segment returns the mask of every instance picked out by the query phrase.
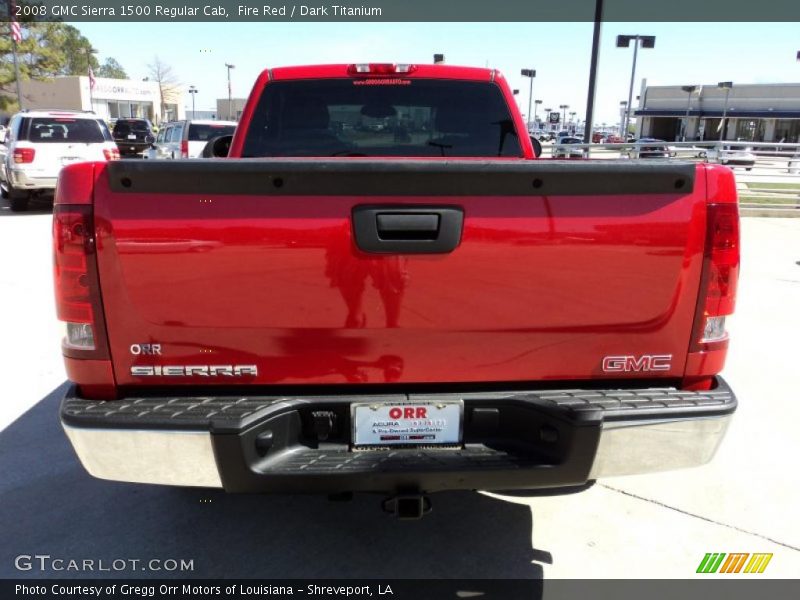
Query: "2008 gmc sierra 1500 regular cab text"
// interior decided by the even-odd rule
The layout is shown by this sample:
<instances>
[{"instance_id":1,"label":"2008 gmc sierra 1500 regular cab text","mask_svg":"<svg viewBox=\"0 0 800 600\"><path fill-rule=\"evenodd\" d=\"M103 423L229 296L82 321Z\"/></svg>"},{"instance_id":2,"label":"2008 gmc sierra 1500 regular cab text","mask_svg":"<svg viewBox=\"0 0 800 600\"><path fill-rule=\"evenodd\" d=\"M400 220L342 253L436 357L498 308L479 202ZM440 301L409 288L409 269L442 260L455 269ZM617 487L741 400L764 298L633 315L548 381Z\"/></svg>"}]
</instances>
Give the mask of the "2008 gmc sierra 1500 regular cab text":
<instances>
[{"instance_id":1,"label":"2008 gmc sierra 1500 regular cab text","mask_svg":"<svg viewBox=\"0 0 800 600\"><path fill-rule=\"evenodd\" d=\"M70 165L59 176L54 217L55 285L58 316L67 325L63 349L70 385L60 409L63 426L85 468L95 477L133 482L224 488L232 492L384 492L401 516L420 516L429 504L422 494L447 489L581 489L600 477L701 465L712 458L736 406L735 396L720 376L728 343L724 318L733 311L739 264L738 212L734 176L724 167L675 161L538 160L506 80L495 70L449 66L370 64L266 69L255 84L225 158L173 161L119 161Z\"/></svg>"}]
</instances>

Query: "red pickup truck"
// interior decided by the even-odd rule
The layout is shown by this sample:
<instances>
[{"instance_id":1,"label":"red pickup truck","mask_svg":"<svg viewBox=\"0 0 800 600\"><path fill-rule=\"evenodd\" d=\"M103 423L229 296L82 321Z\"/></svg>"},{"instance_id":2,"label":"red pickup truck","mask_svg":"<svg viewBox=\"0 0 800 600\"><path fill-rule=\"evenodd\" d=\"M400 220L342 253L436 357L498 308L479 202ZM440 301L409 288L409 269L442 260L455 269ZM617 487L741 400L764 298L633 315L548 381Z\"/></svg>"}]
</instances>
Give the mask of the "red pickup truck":
<instances>
[{"instance_id":1,"label":"red pickup truck","mask_svg":"<svg viewBox=\"0 0 800 600\"><path fill-rule=\"evenodd\" d=\"M55 287L58 316L66 325L63 353L71 384L61 405L62 424L85 468L96 477L122 481L223 488L232 492L383 492L400 516L420 516L429 506L425 493L448 489L582 489L599 477L664 470L706 463L713 455L737 406L734 394L720 376L728 343L724 318L733 311L739 261L737 194L732 173L724 167L675 161L538 160L509 86L496 70L438 65L365 64L266 69L256 82L232 141L227 158L73 164L63 170L58 183L54 219Z\"/></svg>"}]
</instances>

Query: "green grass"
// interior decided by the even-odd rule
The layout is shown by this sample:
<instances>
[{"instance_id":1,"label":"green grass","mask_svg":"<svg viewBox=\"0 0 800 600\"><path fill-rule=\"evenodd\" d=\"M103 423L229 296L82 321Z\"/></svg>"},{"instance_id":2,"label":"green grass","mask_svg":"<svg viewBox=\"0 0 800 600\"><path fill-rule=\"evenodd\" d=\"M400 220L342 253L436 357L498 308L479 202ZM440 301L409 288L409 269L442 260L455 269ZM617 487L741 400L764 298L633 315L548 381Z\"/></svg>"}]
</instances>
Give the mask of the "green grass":
<instances>
[{"instance_id":1,"label":"green grass","mask_svg":"<svg viewBox=\"0 0 800 600\"><path fill-rule=\"evenodd\" d=\"M747 182L746 184L749 189L762 189L791 190L795 190L800 191L800 183L797 184L793 183L760 183Z\"/></svg>"}]
</instances>

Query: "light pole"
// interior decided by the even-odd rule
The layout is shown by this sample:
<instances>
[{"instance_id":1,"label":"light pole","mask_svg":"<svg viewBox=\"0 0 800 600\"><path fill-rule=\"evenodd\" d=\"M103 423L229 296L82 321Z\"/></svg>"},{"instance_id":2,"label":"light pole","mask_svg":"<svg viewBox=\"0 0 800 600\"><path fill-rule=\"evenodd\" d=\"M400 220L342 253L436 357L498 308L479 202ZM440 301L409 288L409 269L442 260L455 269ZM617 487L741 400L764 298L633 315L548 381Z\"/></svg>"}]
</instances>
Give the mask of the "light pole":
<instances>
[{"instance_id":1,"label":"light pole","mask_svg":"<svg viewBox=\"0 0 800 600\"><path fill-rule=\"evenodd\" d=\"M235 65L231 64L225 63L227 70L228 97L228 120L232 120L232 99L231 76L231 70L235 68Z\"/></svg>"},{"instance_id":2,"label":"light pole","mask_svg":"<svg viewBox=\"0 0 800 600\"><path fill-rule=\"evenodd\" d=\"M697 90L698 86L694 85L688 86L681 86L682 91L687 92L687 105L684 123L681 137L681 141L685 142L687 137L690 107L692 94Z\"/></svg>"},{"instance_id":3,"label":"light pole","mask_svg":"<svg viewBox=\"0 0 800 600\"><path fill-rule=\"evenodd\" d=\"M537 113L538 105L544 104L542 100L534 100L534 127L536 127L537 119Z\"/></svg>"},{"instance_id":4,"label":"light pole","mask_svg":"<svg viewBox=\"0 0 800 600\"><path fill-rule=\"evenodd\" d=\"M530 130L530 118L531 112L532 94L532 90L533 80L536 76L536 69L521 69L521 75L530 79L529 88L529 96L528 109L526 117L526 121L527 129Z\"/></svg>"},{"instance_id":5,"label":"light pole","mask_svg":"<svg viewBox=\"0 0 800 600\"><path fill-rule=\"evenodd\" d=\"M188 90L191 95L192 99L192 119L195 119L195 95L198 91L196 87L194 85L190 85Z\"/></svg>"},{"instance_id":6,"label":"light pole","mask_svg":"<svg viewBox=\"0 0 800 600\"><path fill-rule=\"evenodd\" d=\"M650 49L654 48L656 36L646 36L637 34L635 35L618 35L616 41L616 47L620 48L625 47L629 47L631 41L634 41L634 50L628 99L627 103L628 109L625 116L624 123L624 129L626 137L630 115L630 109L632 105L633 95L633 89L638 51L639 46L641 41L641 47Z\"/></svg>"},{"instance_id":7,"label":"light pole","mask_svg":"<svg viewBox=\"0 0 800 600\"><path fill-rule=\"evenodd\" d=\"M562 127L566 127L566 111L569 107L569 105L563 104L558 107L563 111L562 123Z\"/></svg>"},{"instance_id":8,"label":"light pole","mask_svg":"<svg viewBox=\"0 0 800 600\"><path fill-rule=\"evenodd\" d=\"M626 120L627 108L627 104L628 104L626 100L621 100L620 103L620 137L622 138L623 142L627 141L627 132L623 130L624 125Z\"/></svg>"},{"instance_id":9,"label":"light pole","mask_svg":"<svg viewBox=\"0 0 800 600\"><path fill-rule=\"evenodd\" d=\"M725 89L725 98L723 110L722 121L720 125L720 140L726 139L727 127L726 117L730 92L734 83L730 81L725 82L720 82L717 84L719 88Z\"/></svg>"}]
</instances>

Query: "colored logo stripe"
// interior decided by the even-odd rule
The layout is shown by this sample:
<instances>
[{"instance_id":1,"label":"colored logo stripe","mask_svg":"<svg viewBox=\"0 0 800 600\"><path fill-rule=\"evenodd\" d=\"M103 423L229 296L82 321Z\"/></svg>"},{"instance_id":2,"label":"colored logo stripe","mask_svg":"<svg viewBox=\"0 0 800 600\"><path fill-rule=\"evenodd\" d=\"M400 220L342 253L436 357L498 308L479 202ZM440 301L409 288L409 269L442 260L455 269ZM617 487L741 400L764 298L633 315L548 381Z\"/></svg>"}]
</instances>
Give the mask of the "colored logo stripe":
<instances>
[{"instance_id":1,"label":"colored logo stripe","mask_svg":"<svg viewBox=\"0 0 800 600\"><path fill-rule=\"evenodd\" d=\"M744 573L763 573L774 554L761 553L763 554L753 554L751 559L745 569Z\"/></svg>"},{"instance_id":2,"label":"colored logo stripe","mask_svg":"<svg viewBox=\"0 0 800 600\"><path fill-rule=\"evenodd\" d=\"M698 573L741 573L744 566L744 573L763 573L774 554L768 553L757 553L753 554L745 553L706 553L696 571Z\"/></svg>"},{"instance_id":3,"label":"colored logo stripe","mask_svg":"<svg viewBox=\"0 0 800 600\"><path fill-rule=\"evenodd\" d=\"M725 556L725 553L707 553L698 567L696 572L701 573L716 573Z\"/></svg>"},{"instance_id":4,"label":"colored logo stripe","mask_svg":"<svg viewBox=\"0 0 800 600\"><path fill-rule=\"evenodd\" d=\"M725 561L720 570L721 573L736 573L740 572L749 554L747 553L733 553L728 555L728 557Z\"/></svg>"}]
</instances>

